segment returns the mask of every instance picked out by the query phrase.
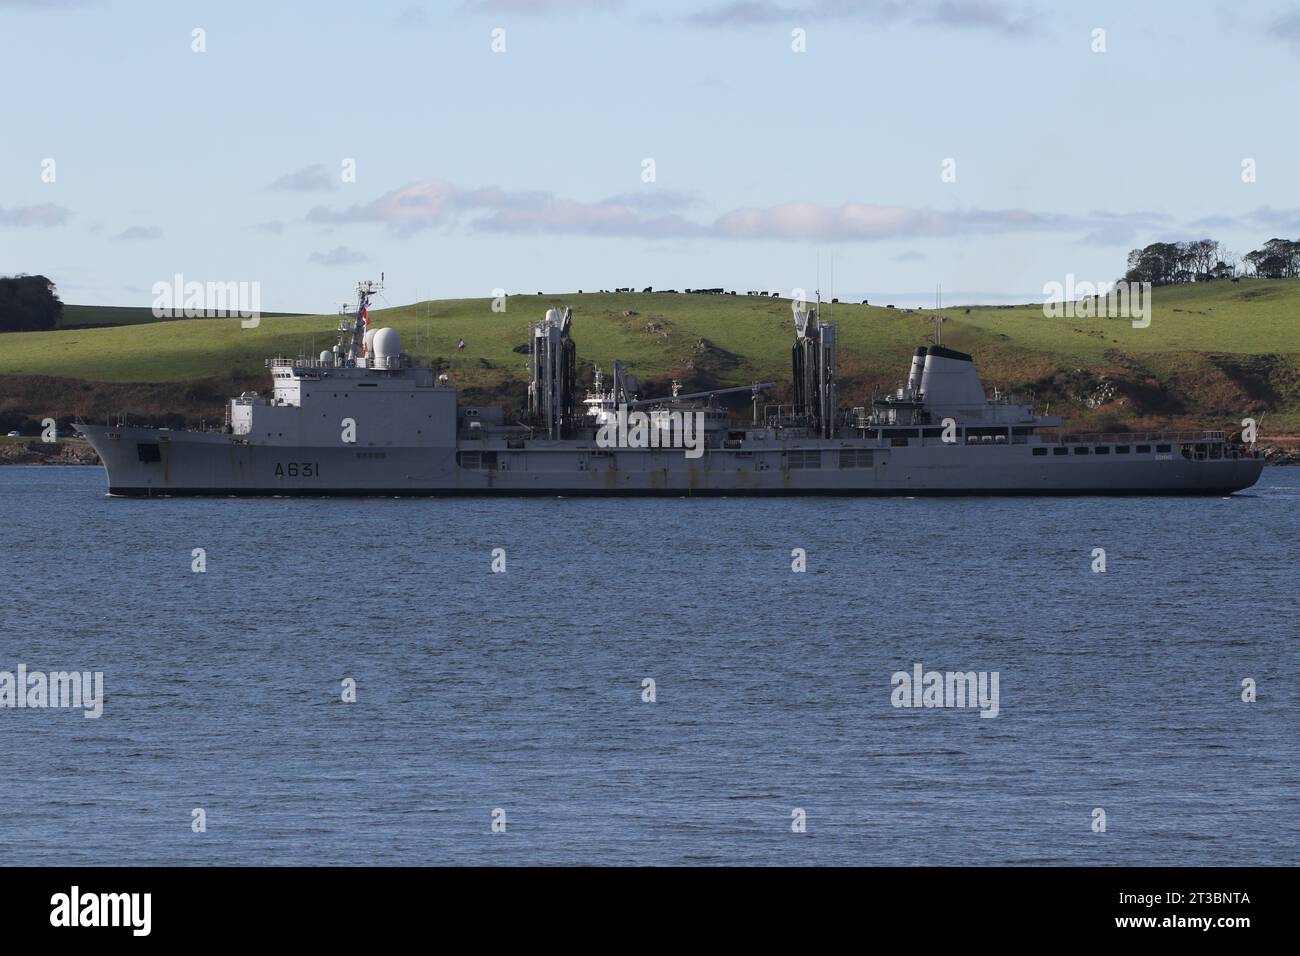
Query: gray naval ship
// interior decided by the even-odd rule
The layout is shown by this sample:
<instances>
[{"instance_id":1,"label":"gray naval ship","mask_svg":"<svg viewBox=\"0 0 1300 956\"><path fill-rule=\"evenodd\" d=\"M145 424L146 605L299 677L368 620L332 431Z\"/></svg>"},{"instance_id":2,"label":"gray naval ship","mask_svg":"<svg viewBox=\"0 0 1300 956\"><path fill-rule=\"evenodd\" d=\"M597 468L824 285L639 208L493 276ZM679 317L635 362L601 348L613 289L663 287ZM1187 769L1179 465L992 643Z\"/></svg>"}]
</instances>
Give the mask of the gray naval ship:
<instances>
[{"instance_id":1,"label":"gray naval ship","mask_svg":"<svg viewBox=\"0 0 1300 956\"><path fill-rule=\"evenodd\" d=\"M571 309L550 311L530 328L528 413L508 422L500 408L463 404L447 375L417 364L403 351L397 329L370 327L367 306L375 285L361 283L356 314L341 318L337 345L313 359L271 358L272 394L247 393L229 401L224 429L195 431L78 424L105 464L110 496L231 495L958 495L1228 494L1255 485L1263 466L1262 456L1219 431L1172 434L1066 435L1059 417L1036 414L1033 401L985 391L970 355L942 346L937 323L935 345L917 348L905 381L887 390L876 389L869 407L840 408L836 383L837 326L819 317L817 308L794 308L793 404L764 404L765 383L701 393L642 398L635 378L616 362L609 380L597 369L594 386L578 399ZM753 408L748 421L733 421L717 396L750 390Z\"/></svg>"}]
</instances>

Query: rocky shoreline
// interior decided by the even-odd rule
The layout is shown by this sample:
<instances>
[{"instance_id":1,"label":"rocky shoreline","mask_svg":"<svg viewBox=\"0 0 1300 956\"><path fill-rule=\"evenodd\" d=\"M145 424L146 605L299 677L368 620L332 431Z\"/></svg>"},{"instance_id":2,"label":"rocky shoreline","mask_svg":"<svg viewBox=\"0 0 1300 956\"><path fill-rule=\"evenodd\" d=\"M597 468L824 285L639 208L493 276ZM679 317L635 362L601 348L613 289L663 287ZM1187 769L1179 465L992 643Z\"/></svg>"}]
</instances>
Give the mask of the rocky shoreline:
<instances>
[{"instance_id":1,"label":"rocky shoreline","mask_svg":"<svg viewBox=\"0 0 1300 956\"><path fill-rule=\"evenodd\" d=\"M84 441L62 440L47 443L37 439L0 442L0 465L85 465L96 466L100 464L100 459L92 447Z\"/></svg>"},{"instance_id":2,"label":"rocky shoreline","mask_svg":"<svg viewBox=\"0 0 1300 956\"><path fill-rule=\"evenodd\" d=\"M1300 465L1300 449L1295 446L1286 447L1276 446L1267 446L1262 449L1267 465L1278 466L1289 465Z\"/></svg>"}]
</instances>

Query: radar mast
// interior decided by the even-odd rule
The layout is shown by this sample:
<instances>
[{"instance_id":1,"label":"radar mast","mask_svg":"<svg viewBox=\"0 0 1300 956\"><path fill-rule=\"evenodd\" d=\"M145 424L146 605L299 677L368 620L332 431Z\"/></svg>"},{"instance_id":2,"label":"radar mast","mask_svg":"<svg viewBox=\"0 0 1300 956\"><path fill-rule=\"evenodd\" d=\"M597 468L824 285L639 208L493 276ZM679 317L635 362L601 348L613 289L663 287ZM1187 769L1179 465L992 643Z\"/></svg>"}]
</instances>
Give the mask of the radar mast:
<instances>
[{"instance_id":1,"label":"radar mast","mask_svg":"<svg viewBox=\"0 0 1300 956\"><path fill-rule=\"evenodd\" d=\"M369 324L368 310L371 299L374 295L382 293L384 287L381 273L381 281L367 280L358 282L356 310L350 322L345 312L340 321L338 351L345 357L347 366L354 366L364 353L366 328Z\"/></svg>"}]
</instances>

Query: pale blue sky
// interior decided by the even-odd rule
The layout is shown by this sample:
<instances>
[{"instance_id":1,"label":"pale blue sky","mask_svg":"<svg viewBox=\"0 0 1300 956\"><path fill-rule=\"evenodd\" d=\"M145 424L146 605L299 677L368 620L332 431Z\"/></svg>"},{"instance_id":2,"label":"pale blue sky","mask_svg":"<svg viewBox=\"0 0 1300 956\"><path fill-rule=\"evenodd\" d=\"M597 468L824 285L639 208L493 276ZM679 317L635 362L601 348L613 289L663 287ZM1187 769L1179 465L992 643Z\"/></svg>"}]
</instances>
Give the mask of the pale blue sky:
<instances>
[{"instance_id":1,"label":"pale blue sky","mask_svg":"<svg viewBox=\"0 0 1300 956\"><path fill-rule=\"evenodd\" d=\"M190 281L260 281L265 310L332 310L360 279L386 272L388 305L427 298L638 286L788 289L820 287L842 297L928 301L939 282L948 301L1034 298L1048 281L1114 279L1131 245L1210 234L1243 253L1275 235L1300 235L1300 136L1291 106L1300 76L1300 7L1286 3L1066 3L939 0L755 0L747 3L591 0L316 3L0 0L5 129L0 139L0 273L47 273L70 303L149 304L151 286L180 272ZM207 53L191 52L193 28L206 29ZM806 29L807 53L792 53L792 29ZM1092 53L1092 29L1105 28L1107 52ZM340 182L341 162L356 159L356 182ZM491 30L505 28L506 53L493 53ZM654 158L657 182L642 183L642 159ZM1241 182L1244 158L1257 162L1257 182ZM944 159L956 160L956 183L940 180ZM41 182L44 159L55 159L56 182Z\"/></svg>"}]
</instances>

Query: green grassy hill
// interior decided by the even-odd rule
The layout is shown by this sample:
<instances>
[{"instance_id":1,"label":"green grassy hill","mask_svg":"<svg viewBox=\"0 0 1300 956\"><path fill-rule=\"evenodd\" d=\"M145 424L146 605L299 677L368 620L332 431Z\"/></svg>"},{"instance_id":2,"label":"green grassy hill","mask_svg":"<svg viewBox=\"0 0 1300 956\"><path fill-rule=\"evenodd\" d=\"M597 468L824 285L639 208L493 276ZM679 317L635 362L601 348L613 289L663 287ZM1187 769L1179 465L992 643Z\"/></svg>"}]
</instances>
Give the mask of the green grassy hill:
<instances>
[{"instance_id":1,"label":"green grassy hill","mask_svg":"<svg viewBox=\"0 0 1300 956\"><path fill-rule=\"evenodd\" d=\"M86 326L110 326L154 322L158 321L149 307L124 307L71 305L65 304L59 326L63 329Z\"/></svg>"},{"instance_id":2,"label":"green grassy hill","mask_svg":"<svg viewBox=\"0 0 1300 956\"><path fill-rule=\"evenodd\" d=\"M1135 330L1128 319L1045 318L1040 306L945 309L944 343L975 354L986 386L1033 390L1074 422L1118 427L1176 423L1224 424L1263 413L1273 429L1300 430L1300 280L1258 280L1155 289L1151 327ZM699 389L762 380L787 383L793 329L789 301L737 295L576 294L510 297L504 314L492 312L489 299L435 301L373 312L377 323L397 327L409 353L442 364L469 395L512 402L521 397L527 357L513 350L527 342L527 329L547 308L573 305L579 362L609 367L619 357L654 391L676 377ZM149 322L105 328L0 335L0 412L54 404L60 411L97 417L123 408L149 414L165 396L186 414L220 414L220 394L263 378L265 357L312 355L333 344L337 316L267 316L256 329L244 330L234 318ZM861 403L875 382L892 385L905 375L910 351L933 338L932 312L841 303L825 307L824 315L840 325L843 402ZM461 336L468 348L455 350Z\"/></svg>"},{"instance_id":3,"label":"green grassy hill","mask_svg":"<svg viewBox=\"0 0 1300 956\"><path fill-rule=\"evenodd\" d=\"M90 306L65 304L59 328L63 330L94 326L106 327L160 322L166 321L155 316L151 307L143 306ZM274 313L278 315L289 315L289 313Z\"/></svg>"}]
</instances>

